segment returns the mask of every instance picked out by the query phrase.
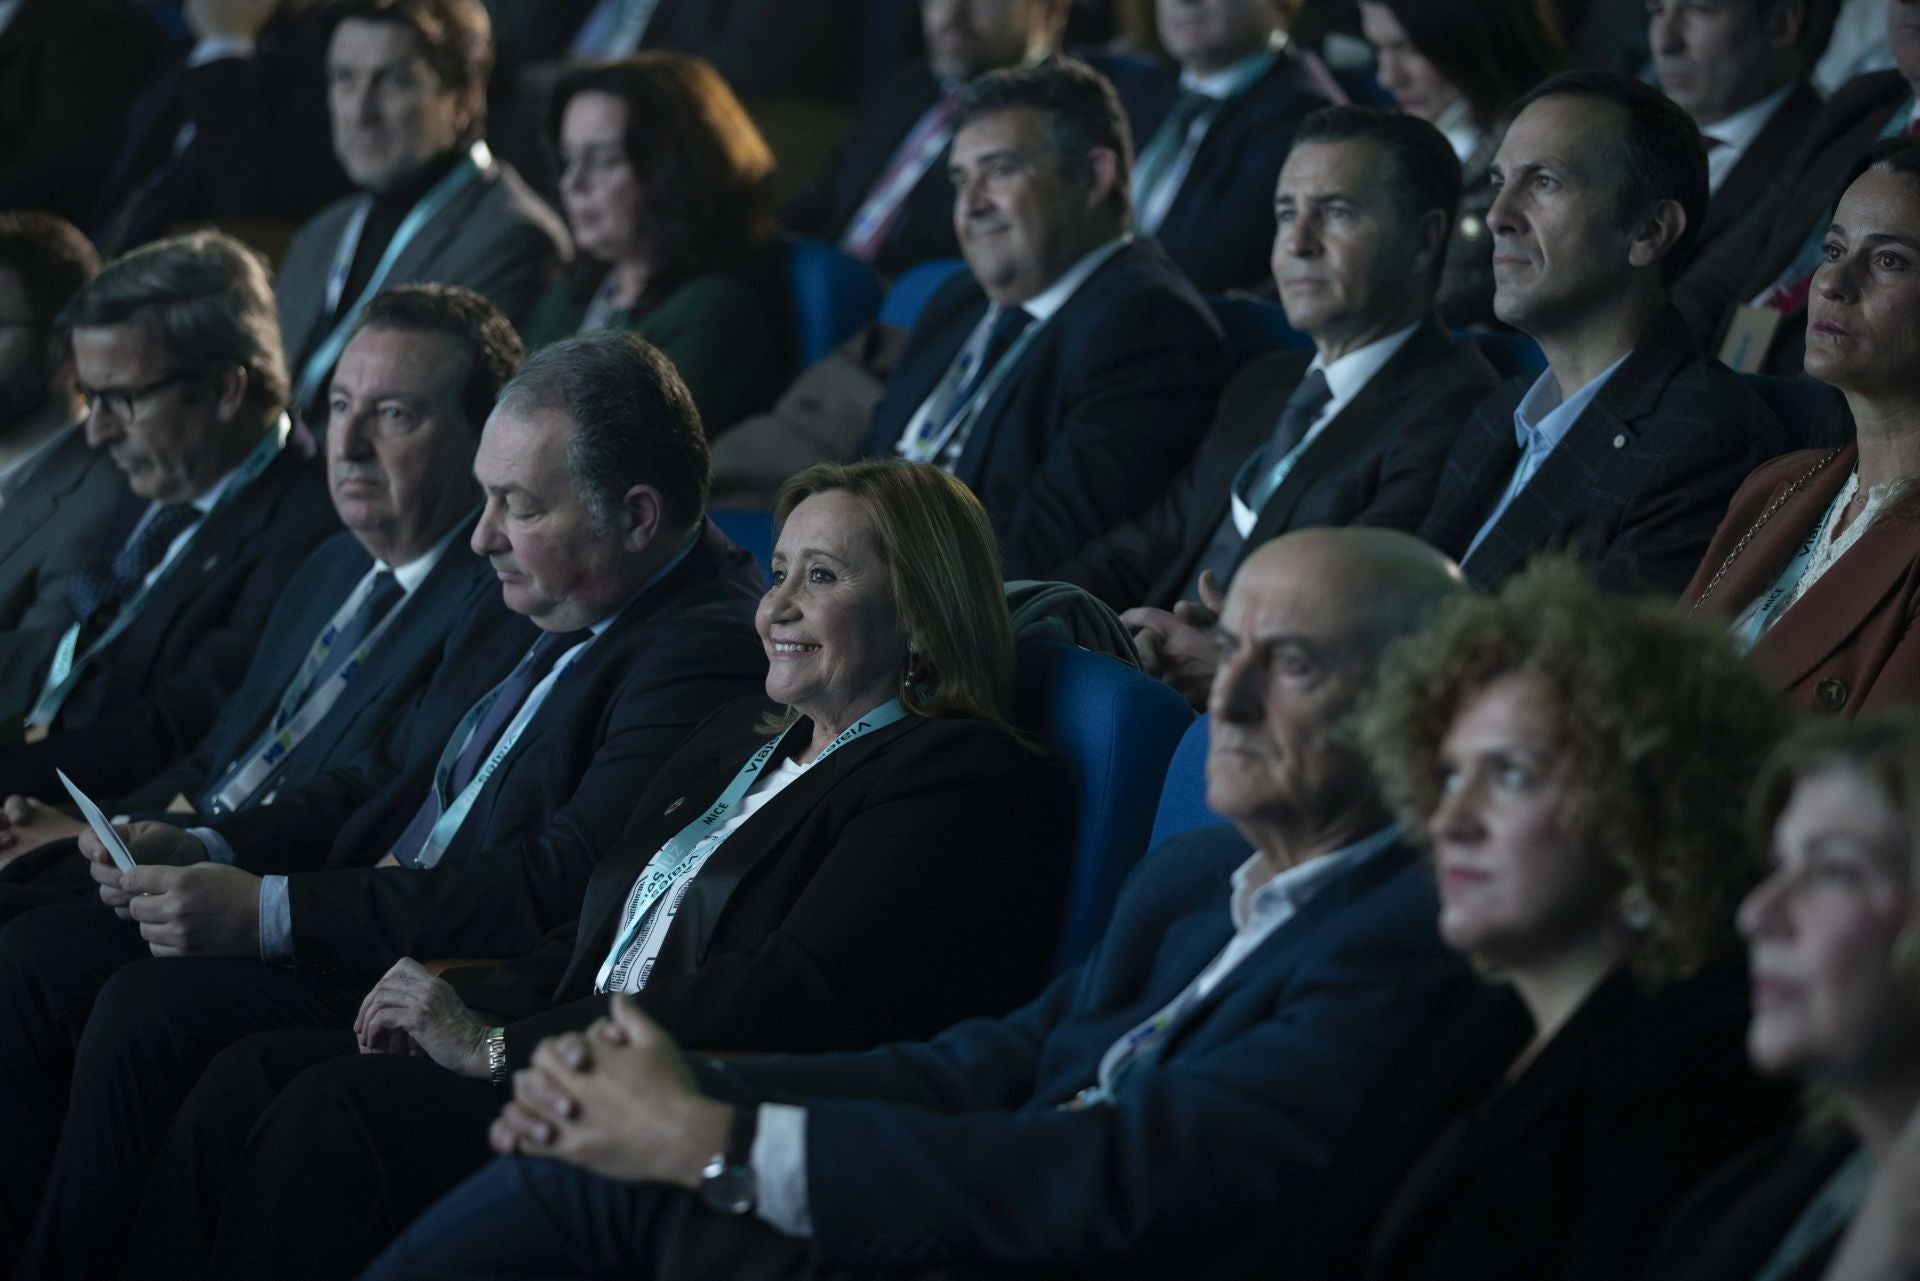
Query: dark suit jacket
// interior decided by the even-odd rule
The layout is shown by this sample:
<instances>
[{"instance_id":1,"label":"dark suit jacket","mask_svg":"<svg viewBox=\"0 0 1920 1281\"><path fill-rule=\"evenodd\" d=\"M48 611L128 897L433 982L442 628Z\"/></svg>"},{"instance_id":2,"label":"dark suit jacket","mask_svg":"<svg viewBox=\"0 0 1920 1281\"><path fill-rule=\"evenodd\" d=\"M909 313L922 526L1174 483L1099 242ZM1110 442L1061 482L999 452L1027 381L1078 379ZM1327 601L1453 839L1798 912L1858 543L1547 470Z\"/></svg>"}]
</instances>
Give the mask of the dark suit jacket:
<instances>
[{"instance_id":1,"label":"dark suit jacket","mask_svg":"<svg viewBox=\"0 0 1920 1281\"><path fill-rule=\"evenodd\" d=\"M941 87L925 63L916 63L899 71L863 110L822 171L787 205L782 219L790 229L822 240L837 241L890 163L896 151L922 115L942 95ZM944 153L912 189L874 264L885 275L893 278L917 263L960 256L953 226L954 193Z\"/></svg>"},{"instance_id":2,"label":"dark suit jacket","mask_svg":"<svg viewBox=\"0 0 1920 1281\"><path fill-rule=\"evenodd\" d=\"M110 558L117 549L110 541L116 528L124 534L124 521L114 519L117 509L138 510L121 473L104 451L91 450L77 426L31 469L0 511L0 709L24 709L37 694L40 680L63 631L74 620L64 592L69 575Z\"/></svg>"},{"instance_id":3,"label":"dark suit jacket","mask_svg":"<svg viewBox=\"0 0 1920 1281\"><path fill-rule=\"evenodd\" d=\"M1642 1275L1646 1281L1754 1281L1811 1200L1858 1147L1855 1138L1839 1126L1813 1128L1804 1124L1780 1131L1729 1162L1696 1189L1676 1210ZM1782 1273L1780 1281L1816 1281L1825 1276L1845 1226L1840 1224L1808 1252L1799 1264Z\"/></svg>"},{"instance_id":4,"label":"dark suit jacket","mask_svg":"<svg viewBox=\"0 0 1920 1281\"><path fill-rule=\"evenodd\" d=\"M1852 717L1875 708L1910 703L1920 692L1920 523L1895 511L1876 520L1853 547L1777 619L1751 650L1752 661L1802 709ZM1804 451L1777 458L1753 473L1739 489L1681 600L1731 620L1776 582L1801 541L1811 536L1852 471L1858 451L1850 444L1839 451ZM1824 461L1824 465L1761 525L1761 517L1786 490ZM1726 559L1751 529L1751 541L1729 565ZM1724 575L1703 602L1702 594L1724 564Z\"/></svg>"},{"instance_id":5,"label":"dark suit jacket","mask_svg":"<svg viewBox=\"0 0 1920 1281\"><path fill-rule=\"evenodd\" d=\"M1499 1075L1532 1036L1525 1013L1491 1006L1451 1029L1423 1058L1451 1088L1476 1075L1492 1090L1467 1109L1408 1173L1372 1240L1366 1274L1369 1278L1550 1277L1576 1281L1611 1281L1638 1276L1659 1231L1681 1197L1723 1161L1789 1121L1793 1107L1791 1087L1761 1081L1745 1062L1746 977L1743 965L1726 962L1694 980L1643 995L1630 973L1620 970L1593 992L1515 1081L1501 1085ZM1364 1126L1352 1136L1355 1151L1368 1146Z\"/></svg>"},{"instance_id":6,"label":"dark suit jacket","mask_svg":"<svg viewBox=\"0 0 1920 1281\"><path fill-rule=\"evenodd\" d=\"M296 429L274 461L232 501L205 520L135 622L83 672L44 741L0 750L0 789L28 796L65 797L53 771L59 766L93 796L113 796L149 777L202 740L241 681L272 610L288 579L316 544L339 526L309 439Z\"/></svg>"},{"instance_id":7,"label":"dark suit jacket","mask_svg":"<svg viewBox=\"0 0 1920 1281\"><path fill-rule=\"evenodd\" d=\"M1896 70L1860 76L1837 90L1806 128L1799 150L1783 164L1777 155L1770 158L1775 179L1766 195L1736 230L1721 237L1684 270L1672 290L1673 300L1701 341L1717 352L1735 307L1748 302L1772 284L1792 261L1816 226L1823 225L1844 189L1847 172L1912 95L1912 89ZM1783 318L1763 371L1793 376L1803 371L1805 310Z\"/></svg>"},{"instance_id":8,"label":"dark suit jacket","mask_svg":"<svg viewBox=\"0 0 1920 1281\"><path fill-rule=\"evenodd\" d=\"M1566 550L1591 564L1596 579L1608 588L1676 593L1691 575L1736 486L1758 463L1784 450L1783 430L1765 405L1735 374L1697 352L1679 315L1670 308L1659 317L1522 490L1462 569L1474 587L1494 587L1540 552ZM1511 379L1480 402L1448 456L1433 506L1418 535L1453 558L1460 560L1509 483L1520 457L1512 413L1537 376L1530 374Z\"/></svg>"},{"instance_id":9,"label":"dark suit jacket","mask_svg":"<svg viewBox=\"0 0 1920 1281\"><path fill-rule=\"evenodd\" d=\"M1693 250L1696 255L1707 255L1722 237L1730 234L1751 218L1764 215L1766 198L1780 174L1783 160L1796 154L1821 108L1824 100L1812 86L1804 81L1798 83L1741 155L1717 191L1713 193Z\"/></svg>"},{"instance_id":10,"label":"dark suit jacket","mask_svg":"<svg viewBox=\"0 0 1920 1281\"><path fill-rule=\"evenodd\" d=\"M1221 328L1206 305L1156 244L1141 240L1118 252L1089 277L1034 338L1019 363L977 414L954 473L979 496L993 523L1010 578L1033 577L1148 505L1196 447L1230 366ZM970 273L960 273L941 287L924 309L874 411L866 453L889 456L909 420L938 384L987 309L987 300Z\"/></svg>"},{"instance_id":11,"label":"dark suit jacket","mask_svg":"<svg viewBox=\"0 0 1920 1281\"><path fill-rule=\"evenodd\" d=\"M865 1054L731 1060L702 1068L703 1084L725 1098L806 1100L810 1204L817 1256L836 1266L923 1266L949 1262L1095 1266L1097 1275L1192 1276L1200 1260L1257 1224L1280 1221L1306 1226L1321 1209L1316 1182L1367 1096L1386 1083L1381 1066L1443 1016L1473 982L1436 936L1437 907L1430 867L1399 846L1340 874L1261 944L1175 1028L1154 1061L1133 1074L1114 1106L1059 1108L1094 1079L1107 1048L1174 998L1231 939L1229 875L1251 852L1229 828L1182 834L1151 853L1134 872L1096 953L1009 1017L960 1024L927 1043L889 1045ZM1320 1258L1276 1259L1275 1275L1322 1276Z\"/></svg>"},{"instance_id":12,"label":"dark suit jacket","mask_svg":"<svg viewBox=\"0 0 1920 1281\"><path fill-rule=\"evenodd\" d=\"M1374 525L1413 532L1426 516L1444 457L1476 402L1499 380L1475 346L1453 342L1430 317L1323 429L1261 510L1243 553L1289 530L1314 526ZM1195 458L1149 511L1092 542L1046 576L1079 584L1119 610L1141 604L1170 608L1194 574L1221 521L1229 518L1231 482L1248 456L1265 445L1289 397L1314 359L1311 350L1263 354L1242 367L1225 388L1216 417Z\"/></svg>"},{"instance_id":13,"label":"dark suit jacket","mask_svg":"<svg viewBox=\"0 0 1920 1281\"><path fill-rule=\"evenodd\" d=\"M1031 997L1043 982L1063 904L1074 805L1058 765L1020 745L1007 730L979 721L911 716L845 746L789 785L733 835L693 881L639 1002L684 1044L710 1050L847 1050L932 1032L968 1015L998 1014ZM459 985L468 1004L506 1018L509 1059L520 1066L544 1035L583 1027L606 1011L606 998L591 995L598 970L615 941L626 899L649 858L715 800L767 734L760 726L770 706L760 697L716 711L656 776L623 834L594 870L578 920L555 931L533 954Z\"/></svg>"},{"instance_id":14,"label":"dark suit jacket","mask_svg":"<svg viewBox=\"0 0 1920 1281\"><path fill-rule=\"evenodd\" d=\"M246 868L257 873L291 873L288 884L296 962L314 973L343 979L376 977L401 956L516 955L533 948L550 929L574 917L593 865L612 845L652 776L711 707L760 687L766 660L750 620L759 595L759 574L749 558L710 526L688 561L630 605L560 678L514 750L494 773L449 847L432 869L375 868L428 794L433 770L458 720L491 684L435 682L421 695L426 714L401 718L381 750L398 765L377 793L365 795L381 771L364 767L331 772L295 795L217 822ZM527 630L495 670L502 676L532 640ZM447 651L459 654L463 635L455 634Z\"/></svg>"},{"instance_id":15,"label":"dark suit jacket","mask_svg":"<svg viewBox=\"0 0 1920 1281\"><path fill-rule=\"evenodd\" d=\"M55 208L73 218L85 212L72 206L46 163L101 137L109 147L118 134L120 117L151 70L158 42L152 22L134 5L118 0L25 0L0 36L0 189L8 204Z\"/></svg>"},{"instance_id":16,"label":"dark suit jacket","mask_svg":"<svg viewBox=\"0 0 1920 1281\"><path fill-rule=\"evenodd\" d=\"M273 790L296 786L373 744L389 722L426 685L437 667L450 632L470 618L504 612L497 579L486 559L472 554L465 546L470 520L401 607L401 612L323 720L287 755ZM371 567L371 559L354 534L342 531L317 548L286 587L267 624L247 675L211 732L193 750L109 806L110 813L164 810L177 794L197 802L265 729L319 634Z\"/></svg>"},{"instance_id":17,"label":"dark suit jacket","mask_svg":"<svg viewBox=\"0 0 1920 1281\"><path fill-rule=\"evenodd\" d=\"M505 164L497 161L420 230L396 261L386 285L429 281L464 285L479 292L517 323L571 255L571 238L558 216ZM295 234L276 280L276 303L289 368L295 380L332 326L325 312L326 282L331 262L361 196L355 196L332 203Z\"/></svg>"},{"instance_id":18,"label":"dark suit jacket","mask_svg":"<svg viewBox=\"0 0 1920 1281\"><path fill-rule=\"evenodd\" d=\"M187 46L180 49L174 65L157 74L136 100L117 156L100 172L87 226L100 237L130 198L147 183L119 241L103 247L112 254L161 236L174 226L194 220L273 219L301 221L354 190L333 152L326 96L326 51L334 19L325 6L314 6L289 17L283 7L260 33L254 54L186 66ZM195 130L189 146L175 159L172 151L180 127L189 122Z\"/></svg>"},{"instance_id":19,"label":"dark suit jacket","mask_svg":"<svg viewBox=\"0 0 1920 1281\"><path fill-rule=\"evenodd\" d=\"M1274 189L1300 120L1329 103L1289 43L1268 73L1222 107L1206 132L1155 236L1198 289L1209 293L1248 287L1265 292L1271 288L1269 262L1275 230ZM1127 113L1136 149L1146 146L1179 96L1180 65L1169 60L1115 68L1115 84Z\"/></svg>"}]
</instances>

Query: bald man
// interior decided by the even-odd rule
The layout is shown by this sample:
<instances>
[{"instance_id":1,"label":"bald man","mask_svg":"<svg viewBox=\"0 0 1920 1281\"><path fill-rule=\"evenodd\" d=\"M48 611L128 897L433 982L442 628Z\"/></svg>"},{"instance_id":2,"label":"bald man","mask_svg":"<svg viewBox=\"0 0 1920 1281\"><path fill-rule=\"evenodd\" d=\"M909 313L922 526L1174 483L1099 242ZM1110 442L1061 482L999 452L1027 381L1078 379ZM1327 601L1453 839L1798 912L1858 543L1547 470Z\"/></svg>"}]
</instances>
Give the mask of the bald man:
<instances>
[{"instance_id":1,"label":"bald man","mask_svg":"<svg viewBox=\"0 0 1920 1281\"><path fill-rule=\"evenodd\" d=\"M573 1274L789 1276L968 1269L967 1276L1044 1265L1048 1275L1188 1275L1255 1226L1286 1224L1287 1257L1270 1260L1276 1274L1328 1275L1319 1178L1368 1093L1384 1084L1394 1061L1474 986L1438 942L1432 873L1394 825L1363 761L1335 730L1365 690L1382 648L1464 587L1453 564L1403 533L1319 528L1281 537L1250 556L1232 582L1217 631L1223 655L1212 690L1208 801L1232 824L1185 834L1151 852L1131 880L1095 956L1007 1018L964 1023L929 1042L860 1053L691 1062L623 997L591 1031L544 1042L491 1136L502 1157L415 1223L367 1274L379 1278Z\"/></svg>"}]
</instances>

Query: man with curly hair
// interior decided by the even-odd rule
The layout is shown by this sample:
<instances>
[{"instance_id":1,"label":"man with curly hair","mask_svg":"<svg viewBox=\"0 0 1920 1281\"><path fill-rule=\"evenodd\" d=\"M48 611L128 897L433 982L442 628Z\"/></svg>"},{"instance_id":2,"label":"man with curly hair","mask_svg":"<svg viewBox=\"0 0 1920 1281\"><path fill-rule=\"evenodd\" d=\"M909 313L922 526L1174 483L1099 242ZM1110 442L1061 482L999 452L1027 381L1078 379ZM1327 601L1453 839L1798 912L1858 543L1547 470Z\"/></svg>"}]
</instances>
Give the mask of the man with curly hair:
<instances>
[{"instance_id":1,"label":"man with curly hair","mask_svg":"<svg viewBox=\"0 0 1920 1281\"><path fill-rule=\"evenodd\" d=\"M374 1278L573 1274L799 1276L822 1264L836 1275L1044 1267L1048 1276L1188 1275L1259 1225L1286 1224L1286 1250L1266 1261L1278 1275L1321 1276L1350 1244L1327 1231L1358 1204L1328 1205L1319 1182L1367 1094L1385 1083L1399 1056L1474 986L1436 937L1433 875L1394 825L1359 751L1342 732L1386 646L1462 591L1452 563L1402 533L1321 529L1284 536L1250 557L1232 583L1218 632L1224 655L1212 692L1208 801L1232 823L1169 840L1137 870L1094 957L1007 1018L962 1023L929 1042L858 1053L687 1061L662 1030L622 997L592 1030L543 1042L491 1137L504 1157L439 1203L373 1266Z\"/></svg>"}]
</instances>

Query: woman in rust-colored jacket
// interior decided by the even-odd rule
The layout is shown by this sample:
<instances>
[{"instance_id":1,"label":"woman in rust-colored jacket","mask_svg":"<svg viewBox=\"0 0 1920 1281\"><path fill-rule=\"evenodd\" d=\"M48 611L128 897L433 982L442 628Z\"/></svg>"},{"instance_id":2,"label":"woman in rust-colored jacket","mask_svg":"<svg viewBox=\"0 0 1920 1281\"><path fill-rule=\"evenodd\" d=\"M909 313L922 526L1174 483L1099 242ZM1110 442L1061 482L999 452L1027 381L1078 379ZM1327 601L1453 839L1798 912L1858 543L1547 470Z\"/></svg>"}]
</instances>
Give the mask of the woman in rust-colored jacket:
<instances>
[{"instance_id":1,"label":"woman in rust-colored jacket","mask_svg":"<svg viewBox=\"0 0 1920 1281\"><path fill-rule=\"evenodd\" d=\"M1809 296L1806 371L1844 393L1856 439L1843 447L1790 454L1766 463L1742 484L1683 599L1690 608L1728 616L1730 638L1802 708L1851 718L1870 708L1920 699L1920 443L1920 184L1920 147L1903 140L1870 156L1843 196L1825 240Z\"/></svg>"}]
</instances>

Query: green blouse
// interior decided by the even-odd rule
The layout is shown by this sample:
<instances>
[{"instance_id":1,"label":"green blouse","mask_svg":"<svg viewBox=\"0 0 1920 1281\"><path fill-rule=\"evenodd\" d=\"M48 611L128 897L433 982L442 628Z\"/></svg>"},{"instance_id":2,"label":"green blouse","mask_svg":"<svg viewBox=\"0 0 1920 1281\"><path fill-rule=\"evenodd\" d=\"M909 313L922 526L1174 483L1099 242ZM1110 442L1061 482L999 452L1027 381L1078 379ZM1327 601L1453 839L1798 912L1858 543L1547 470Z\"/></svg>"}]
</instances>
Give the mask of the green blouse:
<instances>
[{"instance_id":1,"label":"green blouse","mask_svg":"<svg viewBox=\"0 0 1920 1281\"><path fill-rule=\"evenodd\" d=\"M631 309L614 312L610 326L628 330L661 349L676 367L696 403L709 439L743 418L770 405L788 381L788 345L783 326L757 291L736 276L716 272L691 279L638 316ZM579 332L592 291L583 297L565 280L553 286L536 301L521 331L529 352Z\"/></svg>"}]
</instances>

